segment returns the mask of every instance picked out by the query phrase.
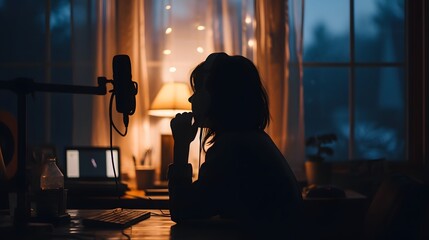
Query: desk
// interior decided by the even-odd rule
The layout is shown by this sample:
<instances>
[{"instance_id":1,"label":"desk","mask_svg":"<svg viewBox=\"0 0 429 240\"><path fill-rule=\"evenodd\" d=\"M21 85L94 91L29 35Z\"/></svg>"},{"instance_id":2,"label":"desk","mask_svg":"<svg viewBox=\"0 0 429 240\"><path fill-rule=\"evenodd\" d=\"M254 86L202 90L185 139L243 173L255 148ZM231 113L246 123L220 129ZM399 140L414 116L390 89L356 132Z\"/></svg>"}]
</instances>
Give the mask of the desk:
<instances>
[{"instance_id":1,"label":"desk","mask_svg":"<svg viewBox=\"0 0 429 240\"><path fill-rule=\"evenodd\" d=\"M239 227L239 225L231 221L217 219L197 221L186 224L176 224L166 216L161 216L160 210L147 210L153 213L151 217L124 230L123 233L119 230L92 228L86 228L81 223L81 218L93 213L97 210L73 210L67 210L71 217L71 221L59 224L54 227L32 228L25 230L16 231L11 227L7 228L8 220L10 225L10 216L0 215L0 233L3 239L128 239L124 234L128 235L131 239L170 240L188 240L199 239L212 240L247 239L272 239L273 236L279 237L278 233L271 230L261 229L256 230L252 229ZM288 234L283 232L284 236L280 239L296 239L288 237ZM280 227L275 229L283 231Z\"/></svg>"},{"instance_id":2,"label":"desk","mask_svg":"<svg viewBox=\"0 0 429 240\"><path fill-rule=\"evenodd\" d=\"M144 208L154 213L150 218L124 230L124 233L129 235L134 239L150 239L154 240L169 239L252 239L273 239L267 234L272 234L272 231L261 231L258 235L248 231L243 231L231 222L206 220L184 225L177 225L168 217L160 216L161 212L159 209L168 209L168 196L153 196L151 201L143 192L134 190L128 193L121 201L123 207L132 208ZM346 191L346 198L340 199L304 199L304 227L314 234L316 239L354 239L359 234L367 206L366 197L353 191ZM49 231L39 231L36 235L44 234L44 236L35 239L106 239L127 239L119 230L93 229L88 229L79 224L80 218L95 211L87 208L114 208L118 207L116 198L107 198L93 197L87 199L83 198L77 202L72 201L73 206L84 205L86 209L76 210L68 204L68 211L72 218L71 222L59 225ZM17 239L17 233L11 230L11 224L10 217L5 214L0 215L0 235L2 239ZM34 233L29 231L24 239L33 239ZM150 208L151 205L162 207ZM291 239L287 237L281 239ZM288 233L280 233L286 235Z\"/></svg>"}]
</instances>

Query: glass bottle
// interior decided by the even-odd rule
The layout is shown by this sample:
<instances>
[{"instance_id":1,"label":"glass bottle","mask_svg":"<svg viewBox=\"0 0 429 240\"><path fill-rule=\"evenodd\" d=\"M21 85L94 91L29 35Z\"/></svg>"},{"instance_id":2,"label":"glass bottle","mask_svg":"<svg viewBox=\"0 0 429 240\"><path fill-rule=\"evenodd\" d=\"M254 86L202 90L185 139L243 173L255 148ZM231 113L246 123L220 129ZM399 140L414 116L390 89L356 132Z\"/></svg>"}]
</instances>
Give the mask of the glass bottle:
<instances>
[{"instance_id":1,"label":"glass bottle","mask_svg":"<svg viewBox=\"0 0 429 240\"><path fill-rule=\"evenodd\" d=\"M56 163L56 158L54 157L49 157L42 171L42 173L40 179L40 186L42 190L55 189L63 189L64 187L64 176L60 169L58 167Z\"/></svg>"}]
</instances>

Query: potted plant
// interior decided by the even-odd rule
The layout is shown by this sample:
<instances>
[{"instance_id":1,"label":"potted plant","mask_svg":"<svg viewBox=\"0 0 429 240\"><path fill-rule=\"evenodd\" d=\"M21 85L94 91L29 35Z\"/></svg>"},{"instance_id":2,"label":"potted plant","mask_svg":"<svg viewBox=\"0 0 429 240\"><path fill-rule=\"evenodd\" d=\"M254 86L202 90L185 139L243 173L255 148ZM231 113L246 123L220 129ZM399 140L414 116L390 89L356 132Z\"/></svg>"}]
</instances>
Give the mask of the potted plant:
<instances>
[{"instance_id":1,"label":"potted plant","mask_svg":"<svg viewBox=\"0 0 429 240\"><path fill-rule=\"evenodd\" d=\"M336 134L323 134L310 137L306 141L306 146L316 148L315 153L307 155L307 160L305 163L305 167L308 185L325 185L330 183L331 171L330 165L324 161L326 156L330 156L334 154L334 150L329 146L325 146L338 140Z\"/></svg>"}]
</instances>

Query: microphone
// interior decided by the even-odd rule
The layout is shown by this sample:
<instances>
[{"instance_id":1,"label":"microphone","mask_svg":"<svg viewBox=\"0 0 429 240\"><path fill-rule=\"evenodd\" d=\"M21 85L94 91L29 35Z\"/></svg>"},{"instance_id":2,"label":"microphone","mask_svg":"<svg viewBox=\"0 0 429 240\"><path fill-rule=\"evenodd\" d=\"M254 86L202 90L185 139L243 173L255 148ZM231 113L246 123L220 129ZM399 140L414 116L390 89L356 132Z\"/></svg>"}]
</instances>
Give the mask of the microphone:
<instances>
[{"instance_id":1,"label":"microphone","mask_svg":"<svg viewBox=\"0 0 429 240\"><path fill-rule=\"evenodd\" d=\"M128 115L132 115L135 111L136 103L135 95L137 95L138 88L137 83L132 81L131 70L131 64L130 59L128 55L115 55L112 62L113 72L113 78L114 92L116 96L116 109L118 113L123 113L125 126L129 125L128 124Z\"/></svg>"}]
</instances>

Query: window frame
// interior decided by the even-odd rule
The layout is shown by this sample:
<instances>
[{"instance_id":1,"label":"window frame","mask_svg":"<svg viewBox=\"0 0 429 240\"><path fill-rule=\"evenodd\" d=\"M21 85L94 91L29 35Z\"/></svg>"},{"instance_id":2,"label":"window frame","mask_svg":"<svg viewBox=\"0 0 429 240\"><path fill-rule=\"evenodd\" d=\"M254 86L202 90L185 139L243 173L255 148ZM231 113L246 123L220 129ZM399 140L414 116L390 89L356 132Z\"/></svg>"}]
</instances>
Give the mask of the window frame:
<instances>
[{"instance_id":1,"label":"window frame","mask_svg":"<svg viewBox=\"0 0 429 240\"><path fill-rule=\"evenodd\" d=\"M413 1L406 1L406 13L407 27L406 31L407 39L407 79L408 107L407 117L408 119L408 148L407 161L409 169L412 171L424 172L429 173L429 160L427 152L429 145L427 140L428 132L428 91L429 71L427 67L429 60L429 53L427 40L428 36L429 28L428 24L424 24L429 21L429 4L424 0L417 0Z\"/></svg>"},{"instance_id":2,"label":"window frame","mask_svg":"<svg viewBox=\"0 0 429 240\"><path fill-rule=\"evenodd\" d=\"M326 68L343 67L348 69L349 73L348 79L349 89L348 93L349 97L349 101L348 105L349 109L348 115L349 119L349 130L348 153L348 159L351 160L355 158L355 101L355 84L356 78L355 69L362 67L369 67L373 68L382 67L400 67L404 69L404 77L407 88L405 91L406 96L405 123L405 137L406 135L405 144L405 161L400 162L406 162L410 159L409 142L409 134L408 132L410 123L409 122L409 96L408 85L409 73L408 69L410 60L407 54L408 49L411 47L408 41L408 28L409 24L408 17L412 13L409 13L408 0L405 0L405 27L404 32L405 56L403 62L373 62L355 61L355 0L349 0L349 45L350 57L348 61L333 62L323 61L307 61L303 60L303 69L310 67L319 67Z\"/></svg>"}]
</instances>

